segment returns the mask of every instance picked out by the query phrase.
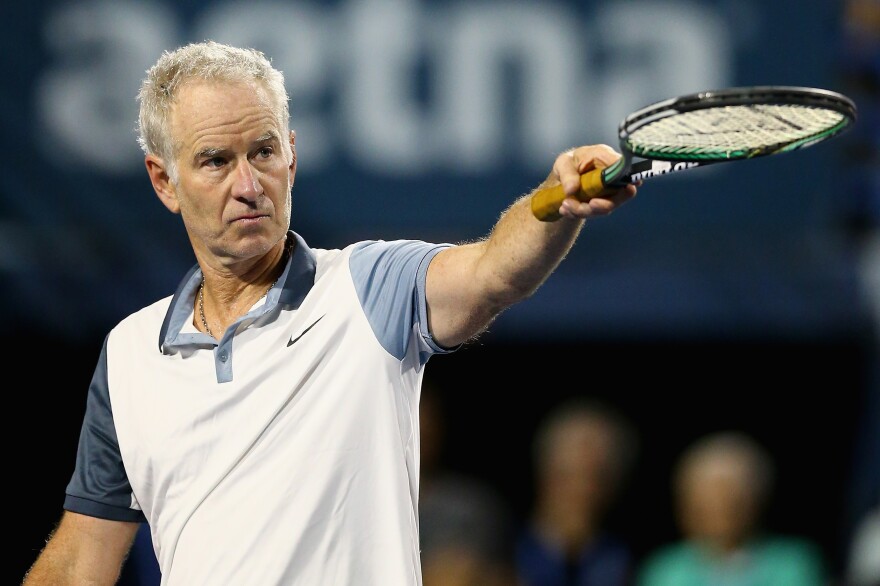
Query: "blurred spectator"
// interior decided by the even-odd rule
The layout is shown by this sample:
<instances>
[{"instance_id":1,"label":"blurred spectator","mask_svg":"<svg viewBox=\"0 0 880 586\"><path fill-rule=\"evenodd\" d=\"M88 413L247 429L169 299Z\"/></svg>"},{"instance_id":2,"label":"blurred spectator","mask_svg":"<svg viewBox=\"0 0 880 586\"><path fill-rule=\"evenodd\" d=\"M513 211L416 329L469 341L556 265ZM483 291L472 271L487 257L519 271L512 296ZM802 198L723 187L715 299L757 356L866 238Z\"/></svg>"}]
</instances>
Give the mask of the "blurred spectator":
<instances>
[{"instance_id":1,"label":"blurred spectator","mask_svg":"<svg viewBox=\"0 0 880 586\"><path fill-rule=\"evenodd\" d=\"M639 571L638 586L824 586L830 583L822 553L817 545L805 539L767 533L762 526L762 519L772 491L774 468L768 453L752 438L740 432L719 432L698 440L682 454L673 473L673 490L679 526L683 537L679 542L663 546L648 556Z\"/></svg>"},{"instance_id":2,"label":"blurred spectator","mask_svg":"<svg viewBox=\"0 0 880 586\"><path fill-rule=\"evenodd\" d=\"M861 520L856 527L851 545L847 564L845 586L880 586L880 493L878 493L874 507Z\"/></svg>"},{"instance_id":3,"label":"blurred spectator","mask_svg":"<svg viewBox=\"0 0 880 586\"><path fill-rule=\"evenodd\" d=\"M442 396L436 382L426 378L423 383L420 407L421 447L419 513L420 541L424 586L512 586L516 584L513 568L512 518L508 507L502 496L486 483L473 477L452 470L443 464L443 449L447 424Z\"/></svg>"},{"instance_id":4,"label":"blurred spectator","mask_svg":"<svg viewBox=\"0 0 880 586\"><path fill-rule=\"evenodd\" d=\"M628 420L609 406L596 401L576 399L560 405L544 418L534 439L535 500L528 520L518 538L516 555L518 574L524 586L622 586L631 582L634 557L628 545L605 529L606 515L618 494L636 457L637 437Z\"/></svg>"}]
</instances>

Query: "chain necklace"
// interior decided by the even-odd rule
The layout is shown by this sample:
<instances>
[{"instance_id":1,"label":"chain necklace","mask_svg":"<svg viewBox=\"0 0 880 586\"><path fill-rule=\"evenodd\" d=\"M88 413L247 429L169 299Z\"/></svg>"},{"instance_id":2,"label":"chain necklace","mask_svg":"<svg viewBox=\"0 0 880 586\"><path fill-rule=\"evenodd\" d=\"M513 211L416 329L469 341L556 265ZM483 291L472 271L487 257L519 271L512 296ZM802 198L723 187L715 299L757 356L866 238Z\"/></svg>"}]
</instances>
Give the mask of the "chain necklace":
<instances>
[{"instance_id":1,"label":"chain necklace","mask_svg":"<svg viewBox=\"0 0 880 586\"><path fill-rule=\"evenodd\" d=\"M201 321L206 333L211 337L215 337L208 325L204 311L203 293L205 284L205 277L203 275L199 290L198 304L199 313ZM268 293L278 282L278 277L276 279L257 301L266 297Z\"/></svg>"}]
</instances>

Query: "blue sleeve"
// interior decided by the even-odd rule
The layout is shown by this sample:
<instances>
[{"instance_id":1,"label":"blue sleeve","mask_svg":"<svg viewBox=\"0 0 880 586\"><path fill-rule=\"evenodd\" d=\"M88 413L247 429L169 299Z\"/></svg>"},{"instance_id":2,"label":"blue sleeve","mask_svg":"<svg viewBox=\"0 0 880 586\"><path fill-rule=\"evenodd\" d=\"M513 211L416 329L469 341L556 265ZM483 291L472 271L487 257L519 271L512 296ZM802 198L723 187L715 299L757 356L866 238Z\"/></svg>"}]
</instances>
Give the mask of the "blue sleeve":
<instances>
[{"instance_id":1,"label":"blue sleeve","mask_svg":"<svg viewBox=\"0 0 880 586\"><path fill-rule=\"evenodd\" d=\"M423 349L422 357L435 353L448 353L456 348L443 348L434 342L428 327L425 287L428 266L435 255L452 244L433 244L415 240L398 240L394 241L367 241L359 244L350 256L350 270L363 309L379 341L388 352L400 360L405 356L414 327L418 327Z\"/></svg>"},{"instance_id":2,"label":"blue sleeve","mask_svg":"<svg viewBox=\"0 0 880 586\"><path fill-rule=\"evenodd\" d=\"M110 402L107 375L107 339L105 338L98 362L88 392L86 411L80 435L74 473L67 487L64 509L81 514L113 520L139 522L145 521L145 517L136 502L124 468L116 434Z\"/></svg>"}]
</instances>

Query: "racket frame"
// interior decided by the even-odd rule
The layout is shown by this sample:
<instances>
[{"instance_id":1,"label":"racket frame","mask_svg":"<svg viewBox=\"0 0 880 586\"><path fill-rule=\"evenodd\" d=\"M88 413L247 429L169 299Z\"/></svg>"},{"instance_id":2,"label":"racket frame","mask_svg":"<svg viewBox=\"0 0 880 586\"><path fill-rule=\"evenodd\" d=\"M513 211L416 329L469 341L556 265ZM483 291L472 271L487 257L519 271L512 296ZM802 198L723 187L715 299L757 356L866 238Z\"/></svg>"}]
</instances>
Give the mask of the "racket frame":
<instances>
[{"instance_id":1,"label":"racket frame","mask_svg":"<svg viewBox=\"0 0 880 586\"><path fill-rule=\"evenodd\" d=\"M768 86L734 87L688 94L654 103L633 112L619 123L618 132L621 156L615 163L603 169L594 169L581 175L581 201L612 194L627 184L637 184L647 178L712 164L789 152L825 141L845 131L855 123L857 116L856 104L845 95L825 89L795 86ZM839 122L816 133L771 145L720 154L678 152L653 153L637 147L630 139L630 135L639 128L663 118L693 111L729 106L770 105L774 104L816 107L839 112L842 116ZM554 221L560 218L559 206L567 196L559 184L537 190L531 197L532 212L540 221ZM636 155L643 160L634 161Z\"/></svg>"},{"instance_id":2,"label":"racket frame","mask_svg":"<svg viewBox=\"0 0 880 586\"><path fill-rule=\"evenodd\" d=\"M855 103L845 95L830 90L796 86L749 86L699 92L672 98L651 104L631 113L619 123L618 136L622 156L616 163L602 170L602 184L607 187L618 187L638 182L647 178L719 162L752 158L797 150L826 140L849 128L857 119L857 109ZM823 131L794 141L785 141L759 149L745 149L741 152L728 153L723 157L711 157L674 153L655 154L641 150L630 142L629 136L640 128L664 118L693 111L732 106L745 106L750 105L786 105L822 108L838 112L843 116L838 124ZM643 161L633 162L635 157L641 157Z\"/></svg>"}]
</instances>

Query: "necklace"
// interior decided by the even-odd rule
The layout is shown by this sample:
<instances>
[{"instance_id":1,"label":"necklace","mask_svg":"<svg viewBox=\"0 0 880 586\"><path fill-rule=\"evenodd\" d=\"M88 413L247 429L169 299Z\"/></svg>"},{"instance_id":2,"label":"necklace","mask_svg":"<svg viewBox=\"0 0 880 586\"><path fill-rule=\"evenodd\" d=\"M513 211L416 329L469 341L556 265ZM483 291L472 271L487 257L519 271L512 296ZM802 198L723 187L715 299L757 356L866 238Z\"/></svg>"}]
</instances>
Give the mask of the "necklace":
<instances>
[{"instance_id":1,"label":"necklace","mask_svg":"<svg viewBox=\"0 0 880 586\"><path fill-rule=\"evenodd\" d=\"M201 321L206 333L211 337L215 337L208 325L204 311L204 303L203 294L205 283L204 274L199 288L198 303L198 308ZM278 277L267 289L257 301L265 297L268 293L278 282Z\"/></svg>"}]
</instances>

